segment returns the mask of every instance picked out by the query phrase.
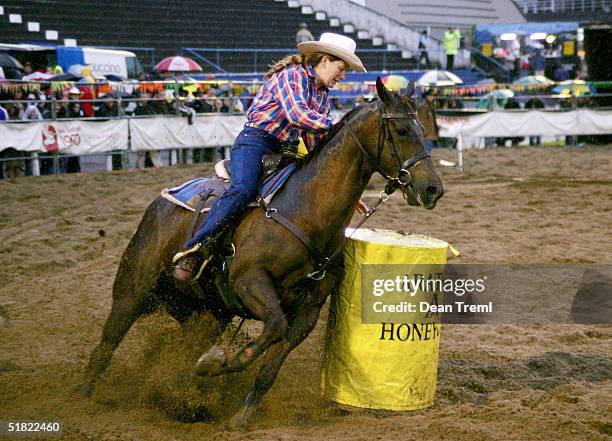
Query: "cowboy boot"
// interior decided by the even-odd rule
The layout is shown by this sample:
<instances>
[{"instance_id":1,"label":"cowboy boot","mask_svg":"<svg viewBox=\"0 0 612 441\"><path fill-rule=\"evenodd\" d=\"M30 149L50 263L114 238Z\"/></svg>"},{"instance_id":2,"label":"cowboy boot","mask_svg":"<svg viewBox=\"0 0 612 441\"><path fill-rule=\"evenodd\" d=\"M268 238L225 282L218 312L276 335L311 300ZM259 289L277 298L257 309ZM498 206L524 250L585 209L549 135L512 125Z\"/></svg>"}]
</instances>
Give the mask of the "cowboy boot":
<instances>
[{"instance_id":1,"label":"cowboy boot","mask_svg":"<svg viewBox=\"0 0 612 441\"><path fill-rule=\"evenodd\" d=\"M211 249L212 247L212 240L208 240L202 243L198 243L189 249L178 253L174 256L172 261L175 265L174 274L175 278L181 281L189 281L195 279L212 257Z\"/></svg>"}]
</instances>

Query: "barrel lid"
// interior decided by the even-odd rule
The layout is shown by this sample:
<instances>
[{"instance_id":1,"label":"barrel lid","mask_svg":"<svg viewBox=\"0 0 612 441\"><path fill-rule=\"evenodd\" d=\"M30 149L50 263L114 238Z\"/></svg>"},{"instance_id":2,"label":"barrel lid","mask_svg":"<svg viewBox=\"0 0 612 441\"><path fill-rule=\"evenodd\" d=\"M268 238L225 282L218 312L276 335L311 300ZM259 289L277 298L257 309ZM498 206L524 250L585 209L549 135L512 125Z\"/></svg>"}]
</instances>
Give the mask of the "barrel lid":
<instances>
[{"instance_id":1,"label":"barrel lid","mask_svg":"<svg viewBox=\"0 0 612 441\"><path fill-rule=\"evenodd\" d=\"M424 235L411 233L405 233L382 229L367 229L361 228L356 230L352 228L347 228L344 235L352 240L401 246L432 248L447 248L449 244L441 240Z\"/></svg>"}]
</instances>

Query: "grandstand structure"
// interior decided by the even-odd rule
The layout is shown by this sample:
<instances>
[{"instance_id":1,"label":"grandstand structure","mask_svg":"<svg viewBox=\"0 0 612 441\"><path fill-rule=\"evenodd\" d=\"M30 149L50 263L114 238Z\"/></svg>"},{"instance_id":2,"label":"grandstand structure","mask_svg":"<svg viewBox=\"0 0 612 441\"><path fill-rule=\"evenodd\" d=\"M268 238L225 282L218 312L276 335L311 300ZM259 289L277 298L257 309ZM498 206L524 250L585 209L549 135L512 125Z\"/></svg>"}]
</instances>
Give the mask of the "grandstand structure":
<instances>
[{"instance_id":1,"label":"grandstand structure","mask_svg":"<svg viewBox=\"0 0 612 441\"><path fill-rule=\"evenodd\" d=\"M569 21L578 22L584 25L602 23L612 23L612 0L514 0L517 5L529 21L541 22L560 21Z\"/></svg>"},{"instance_id":2,"label":"grandstand structure","mask_svg":"<svg viewBox=\"0 0 612 441\"><path fill-rule=\"evenodd\" d=\"M344 34L358 41L358 53L369 70L407 70L415 67L415 53L407 53L392 45L388 45L378 36L372 36L326 13L301 6L296 0L234 0L230 2L223 0L176 0L172 2L157 0L100 0L84 3L79 0L0 0L0 19L5 23L0 32L0 43L41 43L62 44L66 41L81 46L128 48L154 48L156 61L164 57L179 54L182 48L206 48L186 54L199 60L207 72L229 71L234 72L265 71L268 63L287 54L282 49L295 49L295 35L300 23L305 22L315 36L327 31ZM154 60L141 59L142 64L150 67ZM274 48L276 52L265 52Z\"/></svg>"},{"instance_id":3,"label":"grandstand structure","mask_svg":"<svg viewBox=\"0 0 612 441\"><path fill-rule=\"evenodd\" d=\"M444 33L450 26L459 28L463 35L468 35L472 26L480 24L505 23L524 23L526 19L512 0L388 0L384 1L376 0L359 0L361 4L368 8L395 19L407 26L419 30L428 30L433 38L441 39Z\"/></svg>"}]
</instances>

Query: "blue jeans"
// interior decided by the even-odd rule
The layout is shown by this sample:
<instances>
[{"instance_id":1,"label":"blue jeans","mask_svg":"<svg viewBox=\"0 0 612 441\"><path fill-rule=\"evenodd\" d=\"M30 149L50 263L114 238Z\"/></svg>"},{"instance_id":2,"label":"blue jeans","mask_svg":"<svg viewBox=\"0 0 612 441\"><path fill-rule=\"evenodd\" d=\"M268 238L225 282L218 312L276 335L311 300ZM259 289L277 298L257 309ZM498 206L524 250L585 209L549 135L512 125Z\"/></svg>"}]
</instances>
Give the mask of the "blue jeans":
<instances>
[{"instance_id":1,"label":"blue jeans","mask_svg":"<svg viewBox=\"0 0 612 441\"><path fill-rule=\"evenodd\" d=\"M426 151L430 156L432 153L433 148L435 145L436 141L430 139L425 139L424 142L425 140L424 146Z\"/></svg>"},{"instance_id":2,"label":"blue jeans","mask_svg":"<svg viewBox=\"0 0 612 441\"><path fill-rule=\"evenodd\" d=\"M234 142L231 153L231 174L232 180L230 188L212 207L205 220L191 240L185 245L185 249L189 249L197 243L202 242L219 232L222 226L229 224L235 221L247 204L256 198L262 173L262 166L261 159L265 154L282 151L282 144L275 137L260 129L245 127L238 136Z\"/></svg>"}]
</instances>

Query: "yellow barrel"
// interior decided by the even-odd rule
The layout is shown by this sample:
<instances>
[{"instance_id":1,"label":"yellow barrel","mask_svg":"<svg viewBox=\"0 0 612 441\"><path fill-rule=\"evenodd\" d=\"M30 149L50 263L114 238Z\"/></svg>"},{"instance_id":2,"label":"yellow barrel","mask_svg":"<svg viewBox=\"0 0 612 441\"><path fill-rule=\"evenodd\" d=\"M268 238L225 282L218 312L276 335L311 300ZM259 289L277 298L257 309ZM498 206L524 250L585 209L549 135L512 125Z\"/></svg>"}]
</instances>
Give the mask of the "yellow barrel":
<instances>
[{"instance_id":1,"label":"yellow barrel","mask_svg":"<svg viewBox=\"0 0 612 441\"><path fill-rule=\"evenodd\" d=\"M413 265L434 265L439 268L446 264L449 244L440 240L420 235L407 235L385 230L371 230L361 229L354 232L349 230L346 235L353 234L346 244L344 252L346 270L339 294L332 297L326 337L321 380L322 395L326 400L355 407L401 411L425 408L433 404L436 387L440 334L440 323L410 323L362 324L362 269L364 264L372 264L401 265L402 270Z\"/></svg>"}]
</instances>

